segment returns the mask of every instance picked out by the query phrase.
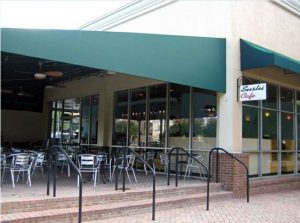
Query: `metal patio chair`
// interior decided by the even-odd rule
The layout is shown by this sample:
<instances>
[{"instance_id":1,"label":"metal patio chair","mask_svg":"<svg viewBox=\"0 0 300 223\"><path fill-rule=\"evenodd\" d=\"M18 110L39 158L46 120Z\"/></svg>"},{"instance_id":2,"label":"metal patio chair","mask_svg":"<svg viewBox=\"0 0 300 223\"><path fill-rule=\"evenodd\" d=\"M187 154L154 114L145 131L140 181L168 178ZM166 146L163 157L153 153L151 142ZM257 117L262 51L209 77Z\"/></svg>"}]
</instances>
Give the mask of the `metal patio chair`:
<instances>
[{"instance_id":1,"label":"metal patio chair","mask_svg":"<svg viewBox=\"0 0 300 223\"><path fill-rule=\"evenodd\" d=\"M88 154L81 154L83 155L78 155L77 158L78 168L81 173L91 173L93 174L94 186L94 187L96 186L97 176L99 165L99 161L98 163L97 157L96 155ZM78 176L78 187L79 185L79 174Z\"/></svg>"},{"instance_id":2,"label":"metal patio chair","mask_svg":"<svg viewBox=\"0 0 300 223\"><path fill-rule=\"evenodd\" d=\"M165 166L164 167L164 172L167 173L168 169L169 160L168 155L164 154L160 154L160 161L161 165Z\"/></svg>"},{"instance_id":3,"label":"metal patio chair","mask_svg":"<svg viewBox=\"0 0 300 223\"><path fill-rule=\"evenodd\" d=\"M200 176L200 178L204 179L204 173L203 166L201 165L193 159L189 157L188 162L186 166L186 169L184 179L185 181L187 176L190 177L191 171L193 169L198 169ZM199 162L203 163L204 159L202 155L200 155L195 157Z\"/></svg>"},{"instance_id":4,"label":"metal patio chair","mask_svg":"<svg viewBox=\"0 0 300 223\"><path fill-rule=\"evenodd\" d=\"M135 181L137 184L137 180L133 166L135 161L136 156L132 154L126 156L126 160L125 160L122 158L121 157L122 161L117 167L116 160L115 158L115 162L113 167L112 178L114 177L114 172L116 168L117 168L121 170L119 175L119 176L121 175L121 171L122 171L124 162L127 162L125 163L126 167L125 165L125 170L127 174L129 182L131 183L131 181L128 170L131 170L133 174Z\"/></svg>"},{"instance_id":5,"label":"metal patio chair","mask_svg":"<svg viewBox=\"0 0 300 223\"><path fill-rule=\"evenodd\" d=\"M27 174L27 184L28 182L31 188L31 174L32 160L29 153L20 153L18 154L14 154L12 158L12 161L10 169L11 173L13 188L15 188L14 175L15 172L18 172L18 175L16 181L17 183L20 176L21 172L23 173L23 179L25 171Z\"/></svg>"}]
</instances>

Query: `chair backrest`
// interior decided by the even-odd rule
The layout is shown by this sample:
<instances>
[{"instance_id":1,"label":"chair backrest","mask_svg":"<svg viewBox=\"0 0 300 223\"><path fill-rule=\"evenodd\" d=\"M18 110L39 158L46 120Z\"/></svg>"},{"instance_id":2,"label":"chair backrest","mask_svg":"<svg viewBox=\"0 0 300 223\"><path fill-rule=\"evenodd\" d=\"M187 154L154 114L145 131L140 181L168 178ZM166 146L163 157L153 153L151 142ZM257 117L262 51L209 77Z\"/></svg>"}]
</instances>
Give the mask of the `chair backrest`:
<instances>
[{"instance_id":1,"label":"chair backrest","mask_svg":"<svg viewBox=\"0 0 300 223\"><path fill-rule=\"evenodd\" d=\"M43 163L45 155L41 153L40 152L37 156L36 160L35 161L36 166L37 165L41 165Z\"/></svg>"},{"instance_id":2,"label":"chair backrest","mask_svg":"<svg viewBox=\"0 0 300 223\"><path fill-rule=\"evenodd\" d=\"M88 154L84 154L82 155L78 155L78 162L79 168L95 168L97 165L97 159L96 155Z\"/></svg>"},{"instance_id":3,"label":"chair backrest","mask_svg":"<svg viewBox=\"0 0 300 223\"><path fill-rule=\"evenodd\" d=\"M18 154L14 154L13 158L12 167L25 167L31 164L30 161L30 154L26 153L20 153Z\"/></svg>"},{"instance_id":4,"label":"chair backrest","mask_svg":"<svg viewBox=\"0 0 300 223\"><path fill-rule=\"evenodd\" d=\"M127 165L129 166L133 166L134 164L134 163L136 156L133 154L131 154L127 156L128 160L128 161Z\"/></svg>"},{"instance_id":5,"label":"chair backrest","mask_svg":"<svg viewBox=\"0 0 300 223\"><path fill-rule=\"evenodd\" d=\"M154 160L154 155L156 155L152 152L147 152L146 159L148 162L149 160L152 161Z\"/></svg>"},{"instance_id":6,"label":"chair backrest","mask_svg":"<svg viewBox=\"0 0 300 223\"><path fill-rule=\"evenodd\" d=\"M188 161L189 166L190 165L197 166L202 166L200 164L190 157ZM202 155L199 155L195 157L199 162L203 163L204 159Z\"/></svg>"},{"instance_id":7,"label":"chair backrest","mask_svg":"<svg viewBox=\"0 0 300 223\"><path fill-rule=\"evenodd\" d=\"M160 154L160 158L161 164L165 165L168 164L169 160L168 161L168 156L163 154Z\"/></svg>"}]
</instances>

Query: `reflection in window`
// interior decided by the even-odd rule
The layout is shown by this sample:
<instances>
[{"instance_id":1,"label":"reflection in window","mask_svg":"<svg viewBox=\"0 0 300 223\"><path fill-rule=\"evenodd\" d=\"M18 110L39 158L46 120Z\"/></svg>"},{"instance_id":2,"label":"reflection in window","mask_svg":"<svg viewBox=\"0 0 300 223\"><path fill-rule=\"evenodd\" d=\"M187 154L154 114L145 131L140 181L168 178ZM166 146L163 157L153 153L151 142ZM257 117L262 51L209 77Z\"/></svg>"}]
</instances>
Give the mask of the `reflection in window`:
<instances>
[{"instance_id":1,"label":"reflection in window","mask_svg":"<svg viewBox=\"0 0 300 223\"><path fill-rule=\"evenodd\" d=\"M294 105L293 100L294 97L293 96L294 92L290 90L283 88L281 88L281 110L287 111L291 111L291 113L294 109L293 110Z\"/></svg>"},{"instance_id":2,"label":"reflection in window","mask_svg":"<svg viewBox=\"0 0 300 223\"><path fill-rule=\"evenodd\" d=\"M148 146L151 147L164 147L165 143L166 118L166 84L162 84L164 85L157 85L150 87L149 98L149 110L148 141Z\"/></svg>"},{"instance_id":3,"label":"reflection in window","mask_svg":"<svg viewBox=\"0 0 300 223\"><path fill-rule=\"evenodd\" d=\"M146 88L139 88L141 89L136 89L131 92L131 107L130 122L129 129L130 145L133 146L145 146L146 122Z\"/></svg>"},{"instance_id":4,"label":"reflection in window","mask_svg":"<svg viewBox=\"0 0 300 223\"><path fill-rule=\"evenodd\" d=\"M89 130L90 122L89 124L90 118L90 97L84 97L83 99L82 97L82 102L81 106L82 106L81 110L82 114L81 119L81 144L88 144L89 134Z\"/></svg>"},{"instance_id":5,"label":"reflection in window","mask_svg":"<svg viewBox=\"0 0 300 223\"><path fill-rule=\"evenodd\" d=\"M277 107L277 87L272 85L267 84L267 96L266 100L263 100L263 107L277 109L278 105Z\"/></svg>"},{"instance_id":6,"label":"reflection in window","mask_svg":"<svg viewBox=\"0 0 300 223\"><path fill-rule=\"evenodd\" d=\"M277 150L277 112L269 110L263 110L262 119L262 123L263 127L262 132L262 140L261 144L263 152L264 151Z\"/></svg>"},{"instance_id":7,"label":"reflection in window","mask_svg":"<svg viewBox=\"0 0 300 223\"><path fill-rule=\"evenodd\" d=\"M91 113L90 130L90 139L89 144L97 144L98 125L98 121L99 97L98 95L93 95L95 96L91 96Z\"/></svg>"},{"instance_id":8,"label":"reflection in window","mask_svg":"<svg viewBox=\"0 0 300 223\"><path fill-rule=\"evenodd\" d=\"M190 110L189 112L190 98L190 88L186 86L171 84L170 87L170 102L169 125L169 143L168 147L173 147L178 146L183 148L187 148L189 144L189 116Z\"/></svg>"},{"instance_id":9,"label":"reflection in window","mask_svg":"<svg viewBox=\"0 0 300 223\"><path fill-rule=\"evenodd\" d=\"M115 145L126 145L127 137L128 109L128 91L121 91L115 93L114 117L114 124L113 143Z\"/></svg>"},{"instance_id":10,"label":"reflection in window","mask_svg":"<svg viewBox=\"0 0 300 223\"><path fill-rule=\"evenodd\" d=\"M63 122L63 143L78 143L79 139L80 116L80 99L66 99L68 100L64 100L64 111L62 117L61 115L61 119Z\"/></svg>"},{"instance_id":11,"label":"reflection in window","mask_svg":"<svg viewBox=\"0 0 300 223\"><path fill-rule=\"evenodd\" d=\"M217 121L216 100L216 94L213 92L203 90L194 88L193 100L194 106L193 112L194 116L193 121L193 135L192 148L201 148L208 149L212 148L216 146L216 125Z\"/></svg>"}]
</instances>

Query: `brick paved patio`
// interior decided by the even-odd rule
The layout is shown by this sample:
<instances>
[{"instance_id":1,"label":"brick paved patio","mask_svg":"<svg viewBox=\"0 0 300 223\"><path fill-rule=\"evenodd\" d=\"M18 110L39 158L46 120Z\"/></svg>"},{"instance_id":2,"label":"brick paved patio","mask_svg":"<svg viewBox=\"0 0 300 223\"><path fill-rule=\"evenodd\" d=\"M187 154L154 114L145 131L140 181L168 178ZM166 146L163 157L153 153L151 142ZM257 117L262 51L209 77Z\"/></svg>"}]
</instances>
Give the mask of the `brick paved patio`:
<instances>
[{"instance_id":1,"label":"brick paved patio","mask_svg":"<svg viewBox=\"0 0 300 223\"><path fill-rule=\"evenodd\" d=\"M246 203L244 199L229 199L227 198L222 201L211 202L210 211L206 211L204 205L191 205L186 207L164 210L158 210L156 213L156 222L167 223L188 223L209 222L213 222L220 223L218 222L257 223L300 223L300 190L290 190L276 193L272 193L257 195L250 198L250 203ZM112 223L132 223L153 222L151 219L150 213L138 213L135 215L89 222L92 223L99 223L103 222Z\"/></svg>"}]
</instances>

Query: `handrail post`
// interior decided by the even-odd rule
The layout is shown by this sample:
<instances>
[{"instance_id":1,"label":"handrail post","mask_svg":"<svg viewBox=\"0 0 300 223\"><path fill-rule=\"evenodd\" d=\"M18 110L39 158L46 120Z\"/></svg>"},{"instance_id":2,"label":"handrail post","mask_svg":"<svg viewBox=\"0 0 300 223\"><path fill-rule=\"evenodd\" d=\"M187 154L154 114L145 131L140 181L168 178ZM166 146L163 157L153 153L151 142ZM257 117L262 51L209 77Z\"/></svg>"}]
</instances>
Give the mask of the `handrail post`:
<instances>
[{"instance_id":1,"label":"handrail post","mask_svg":"<svg viewBox=\"0 0 300 223\"><path fill-rule=\"evenodd\" d=\"M171 150L168 155L168 162L167 177L167 184L169 187L170 183L170 170L171 164L170 166L171 162L170 163L171 159L171 154L172 150Z\"/></svg>"},{"instance_id":2,"label":"handrail post","mask_svg":"<svg viewBox=\"0 0 300 223\"><path fill-rule=\"evenodd\" d=\"M115 174L115 190L118 190L118 156L117 158L118 154L118 148L116 148L115 157L115 167L116 165L115 169L116 167Z\"/></svg>"},{"instance_id":3,"label":"handrail post","mask_svg":"<svg viewBox=\"0 0 300 223\"><path fill-rule=\"evenodd\" d=\"M179 150L177 147L176 152L176 176L175 185L177 188L178 184L178 154Z\"/></svg>"},{"instance_id":4,"label":"handrail post","mask_svg":"<svg viewBox=\"0 0 300 223\"><path fill-rule=\"evenodd\" d=\"M80 177L79 182L79 211L78 222L81 223L82 221L82 176L80 172L79 173L79 179Z\"/></svg>"},{"instance_id":5,"label":"handrail post","mask_svg":"<svg viewBox=\"0 0 300 223\"><path fill-rule=\"evenodd\" d=\"M209 152L208 168L207 184L207 210L209 210L209 198L210 188L210 184L211 168L211 157L212 151Z\"/></svg>"},{"instance_id":6,"label":"handrail post","mask_svg":"<svg viewBox=\"0 0 300 223\"><path fill-rule=\"evenodd\" d=\"M220 182L219 181L219 149L217 149L216 160L216 183Z\"/></svg>"},{"instance_id":7,"label":"handrail post","mask_svg":"<svg viewBox=\"0 0 300 223\"><path fill-rule=\"evenodd\" d=\"M153 198L152 207L152 219L154 222L155 218L155 201L156 191L155 193L156 189L155 187L156 183L155 175L153 172L153 191L152 200Z\"/></svg>"},{"instance_id":8,"label":"handrail post","mask_svg":"<svg viewBox=\"0 0 300 223\"><path fill-rule=\"evenodd\" d=\"M50 157L51 151L50 153L50 149L48 146L48 150L47 163L47 195L51 194L50 193Z\"/></svg>"},{"instance_id":9,"label":"handrail post","mask_svg":"<svg viewBox=\"0 0 300 223\"><path fill-rule=\"evenodd\" d=\"M57 149L55 145L54 150L54 166L53 181L53 197L56 197L56 181L57 165Z\"/></svg>"},{"instance_id":10,"label":"handrail post","mask_svg":"<svg viewBox=\"0 0 300 223\"><path fill-rule=\"evenodd\" d=\"M247 203L249 203L249 172L247 168Z\"/></svg>"},{"instance_id":11,"label":"handrail post","mask_svg":"<svg viewBox=\"0 0 300 223\"><path fill-rule=\"evenodd\" d=\"M123 148L123 166L122 170L123 184L123 192L125 192L125 168L127 164L127 160L126 158L127 152L127 148Z\"/></svg>"}]
</instances>

